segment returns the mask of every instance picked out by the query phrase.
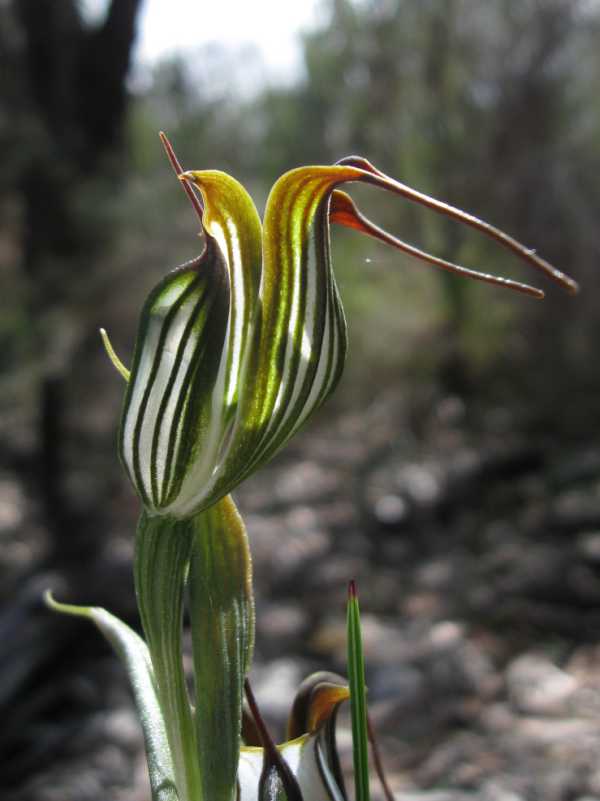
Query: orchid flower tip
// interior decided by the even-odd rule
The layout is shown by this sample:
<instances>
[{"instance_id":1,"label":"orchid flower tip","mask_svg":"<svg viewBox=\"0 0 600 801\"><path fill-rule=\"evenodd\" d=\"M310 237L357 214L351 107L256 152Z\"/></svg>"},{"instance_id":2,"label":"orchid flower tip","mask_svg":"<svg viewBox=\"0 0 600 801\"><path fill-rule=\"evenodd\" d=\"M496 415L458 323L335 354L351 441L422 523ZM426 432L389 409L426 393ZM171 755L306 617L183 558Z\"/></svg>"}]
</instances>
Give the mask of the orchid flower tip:
<instances>
[{"instance_id":1,"label":"orchid flower tip","mask_svg":"<svg viewBox=\"0 0 600 801\"><path fill-rule=\"evenodd\" d=\"M578 294L580 290L580 286L578 282L572 279L565 275L566 282L566 286L567 290L570 294L574 295Z\"/></svg>"}]
</instances>

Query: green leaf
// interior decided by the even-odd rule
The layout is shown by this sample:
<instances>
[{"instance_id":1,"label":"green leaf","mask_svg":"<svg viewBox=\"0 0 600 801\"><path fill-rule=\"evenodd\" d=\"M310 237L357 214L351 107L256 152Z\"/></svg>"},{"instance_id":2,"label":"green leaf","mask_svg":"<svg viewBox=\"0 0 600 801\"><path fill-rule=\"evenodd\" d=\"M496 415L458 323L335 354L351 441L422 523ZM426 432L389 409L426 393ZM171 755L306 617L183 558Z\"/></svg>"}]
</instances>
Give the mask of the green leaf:
<instances>
[{"instance_id":1,"label":"green leaf","mask_svg":"<svg viewBox=\"0 0 600 801\"><path fill-rule=\"evenodd\" d=\"M235 795L240 746L244 679L250 665L254 636L254 611L251 578L251 562L245 528L231 497L227 496L210 509L194 518L196 527L189 576L190 606L196 698L195 722L199 764L202 786L202 798L211 801L232 801Z\"/></svg>"},{"instance_id":2,"label":"green leaf","mask_svg":"<svg viewBox=\"0 0 600 801\"><path fill-rule=\"evenodd\" d=\"M347 612L348 652L348 668L350 688L350 697L352 728L353 756L355 787L355 801L370 801L369 780L368 749L368 733L365 677L359 605L353 580L349 587Z\"/></svg>"},{"instance_id":3,"label":"green leaf","mask_svg":"<svg viewBox=\"0 0 600 801\"><path fill-rule=\"evenodd\" d=\"M176 521L170 518L151 517L143 513L138 524L134 570L138 606L156 679L157 693L165 722L175 772L177 788L181 801L197 801L200 797L200 780L196 754L195 734L190 703L182 663L182 632L184 591L194 533L194 521Z\"/></svg>"},{"instance_id":4,"label":"green leaf","mask_svg":"<svg viewBox=\"0 0 600 801\"><path fill-rule=\"evenodd\" d=\"M146 644L131 628L102 608L70 605L56 602L48 592L45 597L47 605L55 611L88 619L94 622L112 646L127 669L144 734L150 781L153 801L180 801L176 789L174 768L167 737L164 720L158 699L155 678Z\"/></svg>"}]
</instances>

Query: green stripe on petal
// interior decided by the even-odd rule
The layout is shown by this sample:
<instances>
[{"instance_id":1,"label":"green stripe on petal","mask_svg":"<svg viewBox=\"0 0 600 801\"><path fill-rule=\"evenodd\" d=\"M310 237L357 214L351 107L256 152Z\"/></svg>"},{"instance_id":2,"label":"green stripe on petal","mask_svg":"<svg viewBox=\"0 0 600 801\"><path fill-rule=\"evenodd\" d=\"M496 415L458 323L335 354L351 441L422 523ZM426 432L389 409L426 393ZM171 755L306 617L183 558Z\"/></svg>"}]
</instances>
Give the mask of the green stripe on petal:
<instances>
[{"instance_id":1,"label":"green stripe on petal","mask_svg":"<svg viewBox=\"0 0 600 801\"><path fill-rule=\"evenodd\" d=\"M203 456L199 448L212 419L213 388L226 340L227 317L229 308L229 279L218 248L212 238L207 238L206 250L199 260L168 275L150 295L142 313L131 375L125 400L120 436L120 452L122 460L147 509L152 512L170 513L180 499L186 475Z\"/></svg>"},{"instance_id":2,"label":"green stripe on petal","mask_svg":"<svg viewBox=\"0 0 600 801\"><path fill-rule=\"evenodd\" d=\"M247 372L258 311L258 303L261 275L261 226L257 211L248 193L237 181L223 173L215 171L185 173L202 192L205 205L203 222L207 233L213 237L219 248L229 279L230 304L226 325L225 343L220 355L219 368L211 389L211 418L198 445L199 458L191 466L183 480L180 502L171 509L172 513L185 516L216 501L238 483L231 478L239 460L242 464L244 455L240 450L238 439L245 386L244 376Z\"/></svg>"},{"instance_id":3,"label":"green stripe on petal","mask_svg":"<svg viewBox=\"0 0 600 801\"><path fill-rule=\"evenodd\" d=\"M264 459L289 436L302 410L308 403L310 412L333 386L333 375L340 372L345 357L346 343L345 324L331 268L328 218L330 193L337 184L356 177L358 170L336 167L316 167L295 169L281 177L272 189L266 207L263 240L263 281L261 287L261 326L257 332L258 372L248 378L254 385L253 403L249 416L262 436L261 450ZM329 369L318 375L317 368L324 355L323 348L334 343L335 357L328 365ZM317 377L316 389L311 393Z\"/></svg>"},{"instance_id":4,"label":"green stripe on petal","mask_svg":"<svg viewBox=\"0 0 600 801\"><path fill-rule=\"evenodd\" d=\"M299 168L286 174L275 184L267 203L263 235L263 269L253 344L243 377L240 419L231 448L237 459L229 461L222 480L236 483L270 458L292 435L333 390L342 372L347 344L345 319L330 263L329 217L329 196L339 182L356 179L360 172L348 167Z\"/></svg>"}]
</instances>

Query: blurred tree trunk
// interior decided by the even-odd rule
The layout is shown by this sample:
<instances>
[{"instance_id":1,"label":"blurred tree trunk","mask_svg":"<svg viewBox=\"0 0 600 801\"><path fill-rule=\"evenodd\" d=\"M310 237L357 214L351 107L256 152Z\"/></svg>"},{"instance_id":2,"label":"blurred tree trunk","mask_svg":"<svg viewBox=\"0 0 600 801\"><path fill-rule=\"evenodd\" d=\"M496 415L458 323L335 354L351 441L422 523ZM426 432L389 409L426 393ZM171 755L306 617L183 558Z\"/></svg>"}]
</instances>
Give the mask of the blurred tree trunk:
<instances>
[{"instance_id":1,"label":"blurred tree trunk","mask_svg":"<svg viewBox=\"0 0 600 801\"><path fill-rule=\"evenodd\" d=\"M4 587L10 601L0 612L0 632L11 646L0 659L0 715L7 723L0 737L3 788L32 777L44 762L51 761L70 730L63 720L76 717L77 702L68 678L87 650L81 638L74 654L72 628L41 608L41 593L50 583L58 592L77 597L85 586L87 597L102 599L97 589L104 584L97 558L103 539L97 535L107 517L93 491L81 500L67 482L67 449L73 437L68 410L74 406L74 383L70 377L76 354L81 359L93 304L98 302L94 271L112 236L105 209L114 197L128 98L126 80L141 0L111 0L101 23L88 25L81 14L79 0L13 0L0 6L0 55L3 63L0 117L11 122L0 129L3 187L2 204L20 210L13 234L22 263L11 277L4 301L17 305L23 293L25 323L14 336L26 341L14 364L26 376L23 406L35 405L36 428L32 442L26 439L13 463L34 501L26 523L32 526L38 513L50 543L44 564L28 564L29 574L19 576L13 587ZM77 443L81 459L89 457Z\"/></svg>"},{"instance_id":2,"label":"blurred tree trunk","mask_svg":"<svg viewBox=\"0 0 600 801\"><path fill-rule=\"evenodd\" d=\"M29 280L29 311L43 364L39 388L38 419L38 478L46 520L52 535L53 558L62 563L78 559L93 541L74 520L64 480L65 381L68 376L70 357L78 344L79 331L57 331L65 319L68 328L75 291L109 236L107 231L98 231L80 199L81 190L97 178L105 179L107 161L114 161L120 149L128 96L126 82L135 35L135 22L142 0L112 0L103 21L95 27L84 24L77 0L15 0L11 7L23 35L21 61L26 80L24 88L33 139L23 145L27 150L18 181L23 207L23 268Z\"/></svg>"}]
</instances>

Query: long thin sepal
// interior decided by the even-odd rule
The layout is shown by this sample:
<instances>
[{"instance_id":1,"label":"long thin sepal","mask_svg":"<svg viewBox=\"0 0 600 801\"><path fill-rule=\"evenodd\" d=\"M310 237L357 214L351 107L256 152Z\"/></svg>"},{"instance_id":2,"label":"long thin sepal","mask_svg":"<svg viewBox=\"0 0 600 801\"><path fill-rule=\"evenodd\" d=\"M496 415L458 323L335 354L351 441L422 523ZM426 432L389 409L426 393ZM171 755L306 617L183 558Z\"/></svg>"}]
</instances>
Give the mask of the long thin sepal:
<instances>
[{"instance_id":1,"label":"long thin sepal","mask_svg":"<svg viewBox=\"0 0 600 801\"><path fill-rule=\"evenodd\" d=\"M190 612L196 700L195 721L198 761L202 785L201 797L207 801L234 801L241 735L244 678L250 666L254 636L254 609L251 578L251 560L244 524L230 496L226 496L214 506L194 518L195 530L189 577Z\"/></svg>"},{"instance_id":2,"label":"long thin sepal","mask_svg":"<svg viewBox=\"0 0 600 801\"><path fill-rule=\"evenodd\" d=\"M417 259L446 271L465 277L516 291L542 300L545 296L543 291L527 284L502 277L474 270L452 263L428 253L395 237L366 218L358 209L350 197L344 192L337 190L333 192L330 213L330 222L357 230L412 256Z\"/></svg>"},{"instance_id":3,"label":"long thin sepal","mask_svg":"<svg viewBox=\"0 0 600 801\"><path fill-rule=\"evenodd\" d=\"M363 175L359 180L385 189L426 207L444 216L454 219L479 231L541 272L571 294L577 293L579 289L577 282L539 256L535 250L528 248L501 230L470 214L418 191L386 175L375 167L366 159L354 155L337 161L338 165L347 167L351 166L363 171Z\"/></svg>"},{"instance_id":4,"label":"long thin sepal","mask_svg":"<svg viewBox=\"0 0 600 801\"><path fill-rule=\"evenodd\" d=\"M193 537L193 521L177 521L171 518L151 517L143 513L138 524L134 565L134 572L138 606L156 678L157 692L167 729L167 733L174 764L178 793L182 801L195 801L199 800L200 777L196 759L195 734L191 710L182 662L182 628L184 591Z\"/></svg>"},{"instance_id":5,"label":"long thin sepal","mask_svg":"<svg viewBox=\"0 0 600 801\"><path fill-rule=\"evenodd\" d=\"M370 801L368 762L368 732L366 702L366 689L359 606L354 580L349 585L347 612L348 666L352 728L354 778L355 784L355 801Z\"/></svg>"},{"instance_id":6,"label":"long thin sepal","mask_svg":"<svg viewBox=\"0 0 600 801\"><path fill-rule=\"evenodd\" d=\"M155 677L147 646L139 636L124 623L102 608L64 604L56 602L48 591L45 596L46 604L54 611L84 618L92 621L107 639L125 666L129 677L144 734L146 753L153 801L180 801L176 788L174 767L171 755L163 716L158 698Z\"/></svg>"}]
</instances>

